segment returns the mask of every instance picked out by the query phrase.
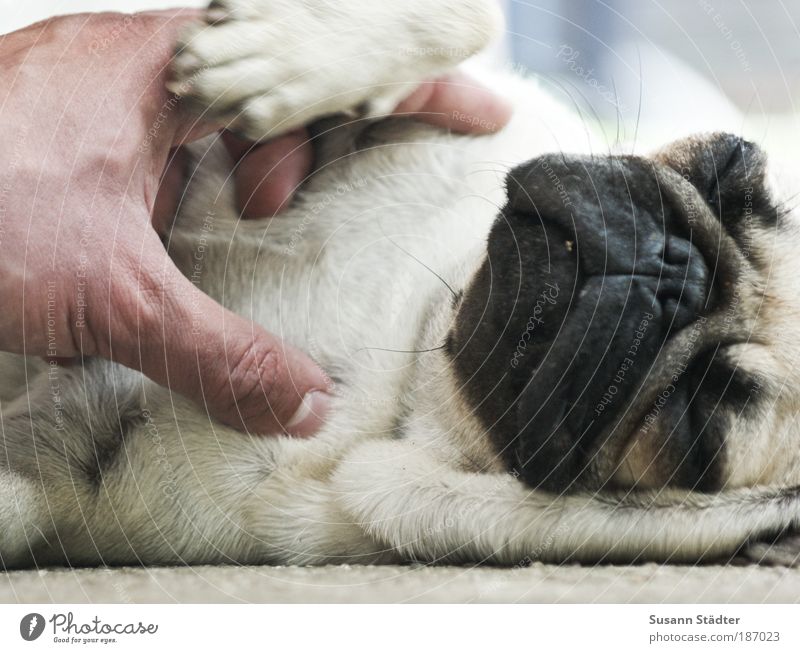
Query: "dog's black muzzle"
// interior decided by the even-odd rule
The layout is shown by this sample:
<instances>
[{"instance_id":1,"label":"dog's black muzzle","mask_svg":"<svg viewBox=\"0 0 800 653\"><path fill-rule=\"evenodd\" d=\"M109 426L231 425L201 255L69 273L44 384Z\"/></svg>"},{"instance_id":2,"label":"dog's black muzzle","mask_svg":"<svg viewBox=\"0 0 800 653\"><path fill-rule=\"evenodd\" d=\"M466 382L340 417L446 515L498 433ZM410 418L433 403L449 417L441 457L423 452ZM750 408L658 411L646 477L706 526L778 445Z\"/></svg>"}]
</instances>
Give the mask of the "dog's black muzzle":
<instances>
[{"instance_id":1,"label":"dog's black muzzle","mask_svg":"<svg viewBox=\"0 0 800 653\"><path fill-rule=\"evenodd\" d=\"M489 237L487 258L464 297L447 347L466 393L501 453L529 485L558 493L568 489L585 474L588 450L607 437L642 385L655 356L673 334L694 324L706 307L710 290L708 266L692 240L693 193L682 202L668 201L660 187L664 182L651 162L631 157L596 160L546 155L513 170L507 181L509 198Z\"/></svg>"}]
</instances>

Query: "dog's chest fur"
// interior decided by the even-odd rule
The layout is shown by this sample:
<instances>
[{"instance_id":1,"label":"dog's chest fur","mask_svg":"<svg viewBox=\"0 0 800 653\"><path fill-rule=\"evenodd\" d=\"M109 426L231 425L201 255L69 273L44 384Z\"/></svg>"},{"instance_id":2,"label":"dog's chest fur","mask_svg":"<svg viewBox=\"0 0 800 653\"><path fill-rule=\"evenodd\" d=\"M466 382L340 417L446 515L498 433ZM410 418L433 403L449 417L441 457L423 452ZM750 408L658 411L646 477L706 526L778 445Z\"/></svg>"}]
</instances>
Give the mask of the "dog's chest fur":
<instances>
[{"instance_id":1,"label":"dog's chest fur","mask_svg":"<svg viewBox=\"0 0 800 653\"><path fill-rule=\"evenodd\" d=\"M509 167L556 146L550 135L530 127L542 113L565 112L532 83L510 78L504 80L518 97L516 117L507 130L493 137L473 138L453 135L406 120L340 127L327 124L318 146L318 170L290 209L271 221L246 222L237 220L225 156L217 146L191 182L173 243L174 254L186 275L192 279L203 237L202 270L194 279L209 294L313 356L331 378L331 386L338 399L328 432L339 443L348 432L380 433L394 430L403 414L414 408L413 387L418 372L416 351L442 345L441 341L422 341L423 327L438 303L452 300L450 289L459 293L483 256L488 231L505 199L504 179ZM563 120L570 124L575 117L565 114Z\"/></svg>"}]
</instances>

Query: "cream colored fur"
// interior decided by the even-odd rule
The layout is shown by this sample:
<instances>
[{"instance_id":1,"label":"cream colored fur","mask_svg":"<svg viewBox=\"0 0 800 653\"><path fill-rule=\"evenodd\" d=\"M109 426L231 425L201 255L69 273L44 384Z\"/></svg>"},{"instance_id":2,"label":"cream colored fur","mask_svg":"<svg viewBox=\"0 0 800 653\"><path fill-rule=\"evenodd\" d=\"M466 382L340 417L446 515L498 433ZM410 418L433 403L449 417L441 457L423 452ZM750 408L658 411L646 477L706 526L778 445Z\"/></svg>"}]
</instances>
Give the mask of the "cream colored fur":
<instances>
[{"instance_id":1,"label":"cream colored fur","mask_svg":"<svg viewBox=\"0 0 800 653\"><path fill-rule=\"evenodd\" d=\"M253 138L264 138L337 112L344 116L321 123L319 167L287 212L274 220L239 221L225 149L211 138L193 147L196 164L169 247L176 262L206 293L312 355L329 374L335 400L328 425L318 437L306 440L246 436L214 422L197 407L132 371L98 360L55 372L66 416L63 430L56 424L47 365L28 361L27 391L19 393L21 360L5 357L2 404L4 451L0 456L0 558L6 567L68 560L74 564L207 562L278 563L384 562L417 559L521 564L531 560L695 560L734 553L748 539L799 524L800 498L794 491L740 488L709 496L676 490L554 497L531 490L506 471L458 390L447 358L439 348L454 318L450 292L432 270L457 291L464 288L484 255L487 232L505 199L504 175L513 166L549 151L602 151L606 144L589 141L580 117L554 99L536 81L498 72L485 80L511 99L516 109L511 125L494 136L458 136L406 119L372 120L395 104L414 83L451 68L486 45L499 28L494 0L325 0L227 0L216 5L215 23L187 33L172 90ZM739 466L736 485L798 483L796 457L766 478ZM775 273L780 290L796 276L786 266ZM776 419L788 420L792 409L784 407ZM789 373L774 367L773 381Z\"/></svg>"}]
</instances>

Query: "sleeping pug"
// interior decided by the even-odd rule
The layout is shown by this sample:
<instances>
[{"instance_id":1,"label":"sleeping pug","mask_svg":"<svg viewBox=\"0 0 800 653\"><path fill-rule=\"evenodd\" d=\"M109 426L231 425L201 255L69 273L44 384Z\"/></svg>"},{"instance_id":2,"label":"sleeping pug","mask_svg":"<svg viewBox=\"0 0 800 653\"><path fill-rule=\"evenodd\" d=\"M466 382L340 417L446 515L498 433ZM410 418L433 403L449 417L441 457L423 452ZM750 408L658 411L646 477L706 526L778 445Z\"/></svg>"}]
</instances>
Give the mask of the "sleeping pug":
<instances>
[{"instance_id":1,"label":"sleeping pug","mask_svg":"<svg viewBox=\"0 0 800 653\"><path fill-rule=\"evenodd\" d=\"M58 411L53 408L53 372L45 363L4 356L0 461L0 559L5 567L51 564L275 563L279 564L384 563L410 560L518 564L527 561L697 561L730 557L748 545L789 532L800 524L800 430L794 418L800 398L797 283L800 222L785 200L798 188L774 178L767 155L755 144L725 132L683 138L646 157L606 152L589 144L578 112L562 106L532 79L493 72L490 81L516 105L512 124L495 136L467 137L384 115L419 81L444 72L484 47L501 26L494 0L408 0L404 1L220 0L211 5L207 24L193 27L179 47L170 87L191 107L256 141L313 121L317 167L288 211L276 219L239 222L225 148L210 140L196 146L185 197L168 247L176 263L205 293L312 355L328 374L334 404L327 427L312 440L246 435L210 420L201 409L130 370L100 359L58 371ZM767 561L792 562L791 551L750 547ZM29 375L26 388L15 382L21 369Z\"/></svg>"}]
</instances>

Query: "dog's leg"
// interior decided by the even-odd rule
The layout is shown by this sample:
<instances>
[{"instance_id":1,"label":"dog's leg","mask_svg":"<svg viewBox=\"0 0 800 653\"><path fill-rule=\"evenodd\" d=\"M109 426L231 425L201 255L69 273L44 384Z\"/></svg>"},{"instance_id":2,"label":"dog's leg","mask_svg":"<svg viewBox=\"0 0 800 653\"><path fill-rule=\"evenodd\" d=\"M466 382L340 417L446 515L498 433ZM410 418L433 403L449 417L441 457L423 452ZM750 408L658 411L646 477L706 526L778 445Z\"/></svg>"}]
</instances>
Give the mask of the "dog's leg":
<instances>
[{"instance_id":1,"label":"dog's leg","mask_svg":"<svg viewBox=\"0 0 800 653\"><path fill-rule=\"evenodd\" d=\"M277 472L261 483L246 499L243 505L241 517L247 537L242 553L236 559L253 564L263 563L305 565L340 564L371 564L396 563L402 561L396 552L369 537L342 507L337 490L331 483L328 472L318 468L314 474L299 466Z\"/></svg>"},{"instance_id":2,"label":"dog's leg","mask_svg":"<svg viewBox=\"0 0 800 653\"><path fill-rule=\"evenodd\" d=\"M398 442L368 444L350 456L337 473L336 486L349 512L373 538L409 558L431 561L474 562L488 561L513 565L535 560L558 562L570 560L596 562L655 560L692 562L734 555L747 542L800 526L800 488L780 490L750 489L709 495L677 491L620 494L616 497L586 495L554 496L530 490L511 475L462 473L434 460L409 445Z\"/></svg>"},{"instance_id":3,"label":"dog's leg","mask_svg":"<svg viewBox=\"0 0 800 653\"><path fill-rule=\"evenodd\" d=\"M41 486L32 481L10 471L0 461L0 569L9 569L28 565L35 560L37 552L49 545L48 538L44 532L47 519L47 506Z\"/></svg>"},{"instance_id":4,"label":"dog's leg","mask_svg":"<svg viewBox=\"0 0 800 653\"><path fill-rule=\"evenodd\" d=\"M750 543L741 550L740 560L746 563L755 563L765 566L777 566L796 567L800 566L800 534L794 533L788 533L772 542L767 541Z\"/></svg>"},{"instance_id":5,"label":"dog's leg","mask_svg":"<svg viewBox=\"0 0 800 653\"><path fill-rule=\"evenodd\" d=\"M421 81L442 73L483 48L499 28L502 18L496 0L325 0L215 0L208 16L208 24L195 26L186 33L176 55L170 88L205 117L217 120L255 140L262 140L332 114L348 112L358 116L382 115L389 111Z\"/></svg>"},{"instance_id":6,"label":"dog's leg","mask_svg":"<svg viewBox=\"0 0 800 653\"><path fill-rule=\"evenodd\" d=\"M37 360L26 361L23 357L9 354L0 354L0 415L2 422L0 433L0 569L25 566L34 561L34 556L47 546L50 539L48 523L48 508L42 482L18 472L12 462L22 453L34 462L38 462L31 422L19 419L18 415L30 399L33 385L40 384L46 377L45 370L48 364Z\"/></svg>"}]
</instances>

